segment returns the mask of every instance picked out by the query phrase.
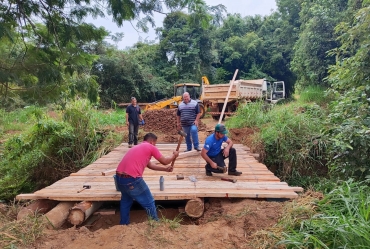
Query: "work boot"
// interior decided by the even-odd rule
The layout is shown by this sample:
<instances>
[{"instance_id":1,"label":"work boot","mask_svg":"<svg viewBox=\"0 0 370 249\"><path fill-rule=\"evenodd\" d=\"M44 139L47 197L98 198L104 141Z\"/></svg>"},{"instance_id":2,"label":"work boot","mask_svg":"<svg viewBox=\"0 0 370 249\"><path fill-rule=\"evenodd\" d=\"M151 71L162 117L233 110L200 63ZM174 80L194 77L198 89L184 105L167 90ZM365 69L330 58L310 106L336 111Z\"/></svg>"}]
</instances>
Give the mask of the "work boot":
<instances>
[{"instance_id":1,"label":"work boot","mask_svg":"<svg viewBox=\"0 0 370 249\"><path fill-rule=\"evenodd\" d=\"M131 148L132 146L132 144L130 144L129 143L128 148Z\"/></svg>"},{"instance_id":2,"label":"work boot","mask_svg":"<svg viewBox=\"0 0 370 249\"><path fill-rule=\"evenodd\" d=\"M190 152L191 150L192 149L188 150L188 149L183 152Z\"/></svg>"},{"instance_id":3,"label":"work boot","mask_svg":"<svg viewBox=\"0 0 370 249\"><path fill-rule=\"evenodd\" d=\"M195 148L195 150L199 152L200 151L202 150L199 148Z\"/></svg>"},{"instance_id":4,"label":"work boot","mask_svg":"<svg viewBox=\"0 0 370 249\"><path fill-rule=\"evenodd\" d=\"M206 176L212 176L212 172L207 170L206 171Z\"/></svg>"},{"instance_id":5,"label":"work boot","mask_svg":"<svg viewBox=\"0 0 370 249\"><path fill-rule=\"evenodd\" d=\"M238 171L234 170L236 171L229 171L228 174L229 175L239 176L243 173Z\"/></svg>"}]
</instances>

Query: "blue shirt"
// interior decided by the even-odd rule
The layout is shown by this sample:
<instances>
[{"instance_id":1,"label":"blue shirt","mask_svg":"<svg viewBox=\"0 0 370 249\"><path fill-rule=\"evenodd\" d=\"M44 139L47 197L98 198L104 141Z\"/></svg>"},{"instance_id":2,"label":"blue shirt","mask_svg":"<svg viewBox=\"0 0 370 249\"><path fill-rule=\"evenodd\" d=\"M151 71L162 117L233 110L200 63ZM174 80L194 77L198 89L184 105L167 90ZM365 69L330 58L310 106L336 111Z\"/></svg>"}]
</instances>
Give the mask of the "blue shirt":
<instances>
[{"instance_id":1,"label":"blue shirt","mask_svg":"<svg viewBox=\"0 0 370 249\"><path fill-rule=\"evenodd\" d=\"M228 137L226 135L222 138L218 140L216 138L214 133L206 138L205 143L203 147L204 149L208 150L207 155L210 157L214 157L218 155L221 151L222 143L227 141L228 139Z\"/></svg>"}]
</instances>

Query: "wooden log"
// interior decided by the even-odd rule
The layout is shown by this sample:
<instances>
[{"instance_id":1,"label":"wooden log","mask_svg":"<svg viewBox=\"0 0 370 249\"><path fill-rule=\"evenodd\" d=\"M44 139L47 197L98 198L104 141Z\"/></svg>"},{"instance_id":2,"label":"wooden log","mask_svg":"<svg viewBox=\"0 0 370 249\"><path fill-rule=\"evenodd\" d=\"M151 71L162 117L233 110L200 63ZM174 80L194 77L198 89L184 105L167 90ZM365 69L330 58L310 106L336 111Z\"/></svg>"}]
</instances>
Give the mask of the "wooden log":
<instances>
[{"instance_id":1,"label":"wooden log","mask_svg":"<svg viewBox=\"0 0 370 249\"><path fill-rule=\"evenodd\" d=\"M96 211L98 210L103 203L103 202L82 201L73 207L71 209L68 216L68 222L72 224L73 225L80 225L89 217Z\"/></svg>"},{"instance_id":2,"label":"wooden log","mask_svg":"<svg viewBox=\"0 0 370 249\"><path fill-rule=\"evenodd\" d=\"M29 205L22 208L21 209L18 213L17 216L17 220L20 220L30 215L40 214L44 214L48 212L55 207L58 203L58 201L45 199L40 199L33 202Z\"/></svg>"},{"instance_id":3,"label":"wooden log","mask_svg":"<svg viewBox=\"0 0 370 249\"><path fill-rule=\"evenodd\" d=\"M75 204L75 202L65 201L67 202L62 202L60 203L55 207L47 213L44 216L44 218L47 222L47 228L52 229L57 229L61 227L65 222L67 218L69 213L69 209Z\"/></svg>"},{"instance_id":4,"label":"wooden log","mask_svg":"<svg viewBox=\"0 0 370 249\"><path fill-rule=\"evenodd\" d=\"M200 198L193 198L195 199L190 199L186 204L185 209L185 213L189 216L194 218L198 218L202 216L204 212L204 200Z\"/></svg>"}]
</instances>

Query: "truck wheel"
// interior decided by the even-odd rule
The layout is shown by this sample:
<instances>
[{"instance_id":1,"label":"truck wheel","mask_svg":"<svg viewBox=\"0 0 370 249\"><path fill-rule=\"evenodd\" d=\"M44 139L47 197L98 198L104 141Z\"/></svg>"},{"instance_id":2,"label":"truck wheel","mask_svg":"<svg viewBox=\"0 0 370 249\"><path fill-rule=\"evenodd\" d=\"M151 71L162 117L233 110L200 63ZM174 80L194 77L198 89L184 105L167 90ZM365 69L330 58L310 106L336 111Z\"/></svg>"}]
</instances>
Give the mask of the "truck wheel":
<instances>
[{"instance_id":1,"label":"truck wheel","mask_svg":"<svg viewBox=\"0 0 370 249\"><path fill-rule=\"evenodd\" d=\"M203 118L204 117L206 112L205 108L203 104L199 104L200 114L201 112L200 118Z\"/></svg>"}]
</instances>

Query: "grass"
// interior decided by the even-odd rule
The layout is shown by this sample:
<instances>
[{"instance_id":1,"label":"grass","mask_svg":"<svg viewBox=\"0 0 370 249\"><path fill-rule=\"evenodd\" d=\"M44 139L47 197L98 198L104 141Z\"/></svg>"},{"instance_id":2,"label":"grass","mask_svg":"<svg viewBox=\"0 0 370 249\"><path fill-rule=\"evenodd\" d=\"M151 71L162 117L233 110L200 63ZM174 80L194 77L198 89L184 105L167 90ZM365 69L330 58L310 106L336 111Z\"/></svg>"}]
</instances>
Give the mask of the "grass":
<instances>
[{"instance_id":1,"label":"grass","mask_svg":"<svg viewBox=\"0 0 370 249\"><path fill-rule=\"evenodd\" d=\"M0 140L9 138L12 134L19 133L25 130L36 121L36 116L45 111L45 108L41 108L33 106L28 107L16 110L17 111L8 112L0 108Z\"/></svg>"},{"instance_id":2,"label":"grass","mask_svg":"<svg viewBox=\"0 0 370 249\"><path fill-rule=\"evenodd\" d=\"M114 109L116 110L110 109L112 110L98 110L94 111L92 117L98 125L102 127L111 126L117 126L124 125L126 122L125 114L126 115L125 109Z\"/></svg>"},{"instance_id":3,"label":"grass","mask_svg":"<svg viewBox=\"0 0 370 249\"><path fill-rule=\"evenodd\" d=\"M326 97L325 90L327 89L318 85L313 85L315 86L309 86L302 90L299 94L299 96L298 101L301 103L311 103L313 102L319 105L321 105L329 103L331 101Z\"/></svg>"},{"instance_id":4,"label":"grass","mask_svg":"<svg viewBox=\"0 0 370 249\"><path fill-rule=\"evenodd\" d=\"M278 244L284 245L288 248L370 248L370 199L368 182L355 182L351 179L338 184L338 186L324 196L322 200L318 201L313 213L308 213L308 217L304 217L305 219L300 221L299 224L286 226L283 234L283 238Z\"/></svg>"},{"instance_id":5,"label":"grass","mask_svg":"<svg viewBox=\"0 0 370 249\"><path fill-rule=\"evenodd\" d=\"M319 106L315 104L304 104L296 102L292 102L286 105L276 105L271 108L265 108L265 104L261 102L247 104L237 110L237 114L227 121L228 128L239 128L248 127L259 131L252 136L252 143L248 145L252 150L260 154L263 161L268 167L273 167L278 169L277 174L286 181L293 177L293 172L297 171L302 175L309 175L313 172L325 173L327 170L324 165L326 142L323 138L322 132L326 115L324 110Z\"/></svg>"},{"instance_id":6,"label":"grass","mask_svg":"<svg viewBox=\"0 0 370 249\"><path fill-rule=\"evenodd\" d=\"M42 236L43 236L43 231L46 225L38 215L34 216L29 216L19 221L16 218L18 211L21 206L13 203L8 206L6 206L6 210L2 210L5 212L0 212L0 247L5 249L10 248L15 248L29 246Z\"/></svg>"}]
</instances>

